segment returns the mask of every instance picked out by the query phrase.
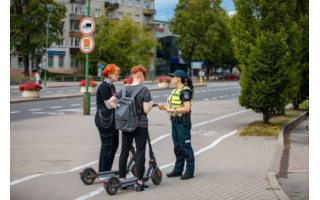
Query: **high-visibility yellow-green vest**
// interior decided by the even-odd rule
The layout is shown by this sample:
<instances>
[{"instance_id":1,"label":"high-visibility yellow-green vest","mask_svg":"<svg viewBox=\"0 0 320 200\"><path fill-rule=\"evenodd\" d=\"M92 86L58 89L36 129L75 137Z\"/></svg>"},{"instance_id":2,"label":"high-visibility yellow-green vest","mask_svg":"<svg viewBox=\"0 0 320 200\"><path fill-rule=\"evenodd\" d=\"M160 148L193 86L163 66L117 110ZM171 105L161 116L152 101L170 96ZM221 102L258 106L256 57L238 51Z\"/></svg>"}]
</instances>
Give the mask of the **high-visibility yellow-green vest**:
<instances>
[{"instance_id":1,"label":"high-visibility yellow-green vest","mask_svg":"<svg viewBox=\"0 0 320 200\"><path fill-rule=\"evenodd\" d=\"M185 90L189 90L192 93L192 91L188 86L184 86L184 87L178 90L176 89L172 91L168 99L167 106L170 108L175 108L177 109L183 107L183 103L180 97L180 96ZM171 116L182 116L182 114L180 113L171 113ZM194 95L192 94L191 101L191 105L192 104ZM170 105L169 103L170 101Z\"/></svg>"}]
</instances>

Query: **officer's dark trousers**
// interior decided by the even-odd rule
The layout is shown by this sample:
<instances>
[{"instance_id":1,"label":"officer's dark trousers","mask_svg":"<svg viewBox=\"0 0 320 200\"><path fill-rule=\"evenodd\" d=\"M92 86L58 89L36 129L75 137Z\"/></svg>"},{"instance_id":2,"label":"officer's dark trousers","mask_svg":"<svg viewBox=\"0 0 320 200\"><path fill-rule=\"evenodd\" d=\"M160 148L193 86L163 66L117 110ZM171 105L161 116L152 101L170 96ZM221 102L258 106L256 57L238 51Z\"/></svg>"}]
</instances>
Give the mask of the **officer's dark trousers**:
<instances>
[{"instance_id":1,"label":"officer's dark trousers","mask_svg":"<svg viewBox=\"0 0 320 200\"><path fill-rule=\"evenodd\" d=\"M186 169L185 174L194 174L194 171L195 161L193 149L191 145L191 123L189 120L188 125L189 126L184 126L182 122L172 122L172 137L174 145L174 152L176 157L175 168L174 166L174 171L178 173L182 173L184 169L184 165L186 160Z\"/></svg>"},{"instance_id":2,"label":"officer's dark trousers","mask_svg":"<svg viewBox=\"0 0 320 200\"><path fill-rule=\"evenodd\" d=\"M126 167L130 149L132 145L133 139L135 139L136 149L136 153L134 157L136 165L137 165L137 176L138 180L142 180L143 179L145 164L145 153L147 141L148 133L148 128L144 128L138 127L135 131L131 132L122 132L122 143L121 152L119 160L119 177L121 178L125 178L126 176Z\"/></svg>"},{"instance_id":3,"label":"officer's dark trousers","mask_svg":"<svg viewBox=\"0 0 320 200\"><path fill-rule=\"evenodd\" d=\"M113 121L113 123L110 127L106 128L103 127L100 122L100 118L98 114L96 114L95 119L95 123L99 131L100 138L101 142L101 145L99 159L99 172L111 171L115 155L119 145L119 134L118 130L115 129L115 125Z\"/></svg>"}]
</instances>

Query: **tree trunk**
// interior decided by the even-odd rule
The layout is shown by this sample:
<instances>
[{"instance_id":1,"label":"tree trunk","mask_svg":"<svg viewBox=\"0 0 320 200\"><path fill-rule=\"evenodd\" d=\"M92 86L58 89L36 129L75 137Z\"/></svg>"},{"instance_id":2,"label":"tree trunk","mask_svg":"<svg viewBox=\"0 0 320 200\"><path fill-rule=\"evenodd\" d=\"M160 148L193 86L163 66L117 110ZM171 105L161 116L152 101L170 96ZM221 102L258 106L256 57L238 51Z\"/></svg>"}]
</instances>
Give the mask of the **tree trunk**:
<instances>
[{"instance_id":1,"label":"tree trunk","mask_svg":"<svg viewBox=\"0 0 320 200\"><path fill-rule=\"evenodd\" d=\"M29 55L25 55L23 56L24 70L24 76L27 77L29 76Z\"/></svg>"},{"instance_id":2,"label":"tree trunk","mask_svg":"<svg viewBox=\"0 0 320 200\"><path fill-rule=\"evenodd\" d=\"M269 124L269 119L270 119L268 114L264 112L263 113L263 121L265 124Z\"/></svg>"}]
</instances>

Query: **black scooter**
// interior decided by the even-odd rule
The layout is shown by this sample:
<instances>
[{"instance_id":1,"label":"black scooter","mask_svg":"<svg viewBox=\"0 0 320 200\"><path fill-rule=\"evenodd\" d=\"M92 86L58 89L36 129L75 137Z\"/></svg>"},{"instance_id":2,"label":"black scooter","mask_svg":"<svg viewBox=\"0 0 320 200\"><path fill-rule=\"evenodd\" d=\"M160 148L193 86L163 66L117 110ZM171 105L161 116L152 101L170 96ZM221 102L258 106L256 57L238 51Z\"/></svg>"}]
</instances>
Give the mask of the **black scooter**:
<instances>
[{"instance_id":1,"label":"black scooter","mask_svg":"<svg viewBox=\"0 0 320 200\"><path fill-rule=\"evenodd\" d=\"M135 184L137 184L138 179L137 181L136 175L137 169L135 163L132 167L132 171L135 175L136 177L128 179L122 182L120 182L118 175L108 176L105 181L103 181L104 188L109 195L115 195L117 192L119 188L125 187L129 187ZM153 152L149 135L148 133L149 159L149 166L143 178L143 181L146 182L151 178L152 182L156 185L160 184L162 180L162 173L156 162L156 159Z\"/></svg>"},{"instance_id":2,"label":"black scooter","mask_svg":"<svg viewBox=\"0 0 320 200\"><path fill-rule=\"evenodd\" d=\"M111 177L115 176L119 174L119 170L108 171L104 172L98 172L98 173L91 167L87 167L89 168L86 168L80 172L79 171L80 178L83 182L84 184L89 185L93 184L96 178L104 178ZM131 156L131 157L127 165L127 168L126 173L128 174L131 167L131 170L134 176L137 176L136 173L134 161L135 149L133 146L130 148Z\"/></svg>"}]
</instances>

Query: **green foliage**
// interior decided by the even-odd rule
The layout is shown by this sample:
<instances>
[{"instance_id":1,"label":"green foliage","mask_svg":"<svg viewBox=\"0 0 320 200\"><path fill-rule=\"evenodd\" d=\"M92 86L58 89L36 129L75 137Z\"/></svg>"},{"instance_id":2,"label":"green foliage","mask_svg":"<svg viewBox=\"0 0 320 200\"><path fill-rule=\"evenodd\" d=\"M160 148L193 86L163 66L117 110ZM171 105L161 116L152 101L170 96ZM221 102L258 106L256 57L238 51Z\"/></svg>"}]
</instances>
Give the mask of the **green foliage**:
<instances>
[{"instance_id":1,"label":"green foliage","mask_svg":"<svg viewBox=\"0 0 320 200\"><path fill-rule=\"evenodd\" d=\"M299 90L301 82L301 69L300 64L301 60L302 40L302 30L295 18L295 14L296 2L291 0L275 1L236 0L235 7L238 12L232 19L230 25L233 36L233 43L235 47L235 56L240 63L240 67L242 71L241 82L240 82L242 89L239 99L240 105L263 114L263 122L268 123L271 117L283 114L286 104L290 102L290 97L294 97Z\"/></svg>"},{"instance_id":2,"label":"green foliage","mask_svg":"<svg viewBox=\"0 0 320 200\"><path fill-rule=\"evenodd\" d=\"M50 8L54 8L51 15L50 24L49 45L54 41L58 43L60 38L63 33L61 21L65 17L66 9L64 5L58 3L53 0L27 0L29 1L14 0L10 9L10 49L15 53L23 54L22 55L24 59L25 72L25 76L29 76L29 56L33 56L37 53L45 53L44 50L46 42L47 20L49 13Z\"/></svg>"},{"instance_id":3,"label":"green foliage","mask_svg":"<svg viewBox=\"0 0 320 200\"><path fill-rule=\"evenodd\" d=\"M233 64L236 62L233 54L233 48L231 42L231 34L228 27L229 19L224 9L220 7L222 0L180 0L175 9L175 17L171 22L171 26L173 33L182 36L175 40L182 53L182 57L185 61L190 63L193 60L206 60L219 65L226 64Z\"/></svg>"},{"instance_id":4,"label":"green foliage","mask_svg":"<svg viewBox=\"0 0 320 200\"><path fill-rule=\"evenodd\" d=\"M98 63L107 64L113 63L117 65L121 68L122 74L129 74L132 67L138 65L142 65L145 67L149 67L151 60L150 54L151 54L155 44L155 40L152 32L144 30L141 24L136 23L132 18L125 18L117 23L111 24L106 24L105 18L101 18L97 19L96 28L97 26L94 36L95 44L95 48L90 55L90 59L91 69L90 73L94 74L92 70L96 69Z\"/></svg>"}]
</instances>

